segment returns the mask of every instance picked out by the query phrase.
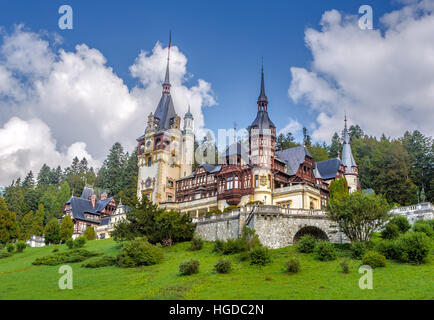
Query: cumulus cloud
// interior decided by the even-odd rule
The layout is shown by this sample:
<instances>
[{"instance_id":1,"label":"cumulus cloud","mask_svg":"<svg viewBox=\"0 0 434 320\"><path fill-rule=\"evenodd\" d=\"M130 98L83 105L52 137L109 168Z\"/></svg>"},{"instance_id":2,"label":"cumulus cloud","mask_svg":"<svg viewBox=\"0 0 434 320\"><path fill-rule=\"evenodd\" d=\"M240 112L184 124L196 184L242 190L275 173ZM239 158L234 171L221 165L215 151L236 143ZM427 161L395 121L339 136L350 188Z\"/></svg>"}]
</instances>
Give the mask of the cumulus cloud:
<instances>
[{"instance_id":1,"label":"cumulus cloud","mask_svg":"<svg viewBox=\"0 0 434 320\"><path fill-rule=\"evenodd\" d=\"M289 132L293 134L294 136L298 134L302 129L302 125L296 120L289 118L289 121L287 125L283 128L279 130L278 135L281 134L285 134Z\"/></svg>"},{"instance_id":2,"label":"cumulus cloud","mask_svg":"<svg viewBox=\"0 0 434 320\"><path fill-rule=\"evenodd\" d=\"M42 166L45 163L53 167L60 165L64 167L69 165L74 157L77 156L81 159L85 156L91 166L98 166L99 162L94 159L86 150L86 143L82 142L78 142L71 145L63 152L57 152L56 141L52 136L50 128L45 123L38 119L23 120L17 117L12 117L0 130L0 184L10 183L13 179L24 176L30 170L39 170Z\"/></svg>"},{"instance_id":3,"label":"cumulus cloud","mask_svg":"<svg viewBox=\"0 0 434 320\"><path fill-rule=\"evenodd\" d=\"M108 64L107 60L101 51L83 44L76 45L75 50L69 52L57 47L60 42L59 37L30 31L20 24L11 34L4 34L0 48L0 127L4 127L3 137L18 141L24 139L20 130L15 131L18 136L8 134L17 123L16 116L29 126L36 126L44 136L54 142L47 145L51 152L64 152L52 159L56 160L70 158L74 153L80 157L86 155L101 162L114 142L119 141L128 150L132 150L136 143L135 138L143 133L148 114L154 112L161 95L161 84L166 66L167 50L157 42L151 53L142 50L130 68L131 75L138 80L138 85L130 89ZM171 50L170 75L172 86L172 95L177 113L182 118L190 103L198 130L204 126L202 107L216 105L210 83L202 79L198 79L196 84L188 85L194 76L187 72L187 58L175 45ZM9 162L8 167L25 165L24 171L32 170L36 172L40 169L40 164L48 162L47 153L31 153L35 160L25 162L20 154L29 154L21 143L16 148L0 150L2 157L0 177L0 185L9 183L10 175L4 163Z\"/></svg>"},{"instance_id":4,"label":"cumulus cloud","mask_svg":"<svg viewBox=\"0 0 434 320\"><path fill-rule=\"evenodd\" d=\"M293 102L306 102L317 115L312 126L314 130L312 135L313 139L330 141L333 133L342 131L344 111L349 118L349 124L357 123L369 134L378 136L384 133L389 136L396 137L402 135L404 131L418 129L429 135L434 135L434 115L432 102L434 97L434 1L410 2L399 10L388 13L380 19L383 29L365 30L358 29L358 16L344 15L335 10L325 12L320 22L320 31L309 27L305 32L305 43L312 53L313 59L310 69L295 67L291 68L292 78L288 93Z\"/></svg>"}]
</instances>

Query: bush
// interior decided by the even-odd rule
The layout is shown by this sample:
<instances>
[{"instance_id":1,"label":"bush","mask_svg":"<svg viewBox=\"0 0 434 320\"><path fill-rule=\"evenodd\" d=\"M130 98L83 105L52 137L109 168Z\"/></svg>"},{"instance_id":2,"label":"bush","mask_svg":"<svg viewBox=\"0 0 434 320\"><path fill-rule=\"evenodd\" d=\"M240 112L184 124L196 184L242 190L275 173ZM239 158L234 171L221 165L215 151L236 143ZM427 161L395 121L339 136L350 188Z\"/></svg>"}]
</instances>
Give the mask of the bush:
<instances>
[{"instance_id":1,"label":"bush","mask_svg":"<svg viewBox=\"0 0 434 320\"><path fill-rule=\"evenodd\" d=\"M315 249L315 251L319 260L324 261L331 261L336 259L337 258L337 254L335 249L331 243L326 241L319 241Z\"/></svg>"},{"instance_id":2,"label":"bush","mask_svg":"<svg viewBox=\"0 0 434 320\"><path fill-rule=\"evenodd\" d=\"M400 233L404 233L410 230L411 226L409 222L406 217L402 216L394 216L389 222L389 224L393 224L397 226L399 230Z\"/></svg>"},{"instance_id":3,"label":"bush","mask_svg":"<svg viewBox=\"0 0 434 320\"><path fill-rule=\"evenodd\" d=\"M364 265L368 265L372 268L381 267L385 267L386 265L386 257L383 255L377 252L373 251L368 251L370 252L365 253L362 258L362 262Z\"/></svg>"},{"instance_id":4,"label":"bush","mask_svg":"<svg viewBox=\"0 0 434 320\"><path fill-rule=\"evenodd\" d=\"M269 249L265 247L258 247L253 249L249 252L250 264L255 265L266 265L270 263L271 263L271 255Z\"/></svg>"},{"instance_id":5,"label":"bush","mask_svg":"<svg viewBox=\"0 0 434 320\"><path fill-rule=\"evenodd\" d=\"M225 245L224 241L220 240L216 240L214 244L213 250L212 251L219 254L222 254L224 249L224 243Z\"/></svg>"},{"instance_id":6,"label":"bush","mask_svg":"<svg viewBox=\"0 0 434 320\"><path fill-rule=\"evenodd\" d=\"M53 249L52 252L54 253L59 251L59 247L58 249L57 247Z\"/></svg>"},{"instance_id":7,"label":"bush","mask_svg":"<svg viewBox=\"0 0 434 320\"><path fill-rule=\"evenodd\" d=\"M285 263L285 268L287 272L292 273L298 273L300 270L301 269L300 262L296 257L292 257L287 261Z\"/></svg>"},{"instance_id":8,"label":"bush","mask_svg":"<svg viewBox=\"0 0 434 320\"><path fill-rule=\"evenodd\" d=\"M408 232L405 234L401 235L395 243L396 247L396 259L402 262L409 262L417 264L421 264L425 262L431 249L432 241L425 233L419 232Z\"/></svg>"},{"instance_id":9,"label":"bush","mask_svg":"<svg viewBox=\"0 0 434 320\"><path fill-rule=\"evenodd\" d=\"M251 258L250 257L249 252L245 251L243 252L242 252L239 254L238 259L240 262L247 261Z\"/></svg>"},{"instance_id":10,"label":"bush","mask_svg":"<svg viewBox=\"0 0 434 320\"><path fill-rule=\"evenodd\" d=\"M298 247L297 248L299 252L306 253L310 253L314 252L315 247L317 243L317 242L316 238L311 235L305 235L301 237L298 243Z\"/></svg>"},{"instance_id":11,"label":"bush","mask_svg":"<svg viewBox=\"0 0 434 320\"><path fill-rule=\"evenodd\" d=\"M67 263L81 262L91 257L99 255L97 253L88 251L84 249L76 249L68 251L56 253L52 255L39 258L32 262L33 265L52 265L50 266L57 265Z\"/></svg>"},{"instance_id":12,"label":"bush","mask_svg":"<svg viewBox=\"0 0 434 320\"><path fill-rule=\"evenodd\" d=\"M238 253L245 251L247 251L247 245L243 238L239 238L237 239L228 239L223 245L223 249L222 254L227 255Z\"/></svg>"},{"instance_id":13,"label":"bush","mask_svg":"<svg viewBox=\"0 0 434 320\"><path fill-rule=\"evenodd\" d=\"M219 273L223 273L225 274L230 272L232 263L231 262L229 259L219 259L217 263L214 266L215 271Z\"/></svg>"},{"instance_id":14,"label":"bush","mask_svg":"<svg viewBox=\"0 0 434 320\"><path fill-rule=\"evenodd\" d=\"M181 274L182 275L188 275L197 274L199 271L199 261L195 260L191 260L183 262L179 266L179 271Z\"/></svg>"},{"instance_id":15,"label":"bush","mask_svg":"<svg viewBox=\"0 0 434 320\"><path fill-rule=\"evenodd\" d=\"M151 265L158 264L163 258L163 249L155 246L149 243L146 239L140 238L136 238L136 239L129 241L124 242L120 252L118 256L118 262L121 267L134 267L146 265Z\"/></svg>"},{"instance_id":16,"label":"bush","mask_svg":"<svg viewBox=\"0 0 434 320\"><path fill-rule=\"evenodd\" d=\"M203 240L199 238L194 238L191 240L191 244L189 250L194 251L198 251L202 249L203 245Z\"/></svg>"},{"instance_id":17,"label":"bush","mask_svg":"<svg viewBox=\"0 0 434 320\"><path fill-rule=\"evenodd\" d=\"M91 240L95 240L96 238L96 233L93 227L88 226L85 230L84 234L82 235L86 238L85 239L90 241Z\"/></svg>"},{"instance_id":18,"label":"bush","mask_svg":"<svg viewBox=\"0 0 434 320\"><path fill-rule=\"evenodd\" d=\"M113 266L117 264L117 258L115 257L107 256L103 256L102 258L86 263L81 265L81 267L90 268L97 268L109 266Z\"/></svg>"},{"instance_id":19,"label":"bush","mask_svg":"<svg viewBox=\"0 0 434 320\"><path fill-rule=\"evenodd\" d=\"M24 250L27 246L27 244L23 241L19 241L16 245L16 249L18 253L20 253L24 251Z\"/></svg>"},{"instance_id":20,"label":"bush","mask_svg":"<svg viewBox=\"0 0 434 320\"><path fill-rule=\"evenodd\" d=\"M6 258L12 256L12 253L8 252L0 251L0 259Z\"/></svg>"},{"instance_id":21,"label":"bush","mask_svg":"<svg viewBox=\"0 0 434 320\"><path fill-rule=\"evenodd\" d=\"M367 250L367 244L363 242L353 242L352 244L351 242L351 247L350 247L352 258L357 259L361 259L364 254Z\"/></svg>"},{"instance_id":22,"label":"bush","mask_svg":"<svg viewBox=\"0 0 434 320\"><path fill-rule=\"evenodd\" d=\"M69 249L73 249L74 245L74 241L71 237L71 239L68 239L66 242L66 244Z\"/></svg>"},{"instance_id":23,"label":"bush","mask_svg":"<svg viewBox=\"0 0 434 320\"><path fill-rule=\"evenodd\" d=\"M378 242L375 247L375 251L376 251L383 255L388 259L397 259L398 255L396 245L394 240L381 240L383 241Z\"/></svg>"},{"instance_id":24,"label":"bush","mask_svg":"<svg viewBox=\"0 0 434 320\"><path fill-rule=\"evenodd\" d=\"M11 253L15 251L15 247L14 245L10 243L10 244L7 245L6 248L9 253Z\"/></svg>"},{"instance_id":25,"label":"bush","mask_svg":"<svg viewBox=\"0 0 434 320\"><path fill-rule=\"evenodd\" d=\"M348 274L349 272L349 262L346 260L344 260L340 262L340 267L341 265L342 271L343 273Z\"/></svg>"},{"instance_id":26,"label":"bush","mask_svg":"<svg viewBox=\"0 0 434 320\"><path fill-rule=\"evenodd\" d=\"M242 230L241 240L239 240L244 242L245 250L248 251L252 250L253 248L260 247L261 245L259 238L255 231L255 230L245 226Z\"/></svg>"},{"instance_id":27,"label":"bush","mask_svg":"<svg viewBox=\"0 0 434 320\"><path fill-rule=\"evenodd\" d=\"M399 227L395 224L389 222L381 233L382 238L385 239L395 239L400 236L400 231Z\"/></svg>"},{"instance_id":28,"label":"bush","mask_svg":"<svg viewBox=\"0 0 434 320\"><path fill-rule=\"evenodd\" d=\"M74 243L73 247L76 248L81 248L85 245L87 241L85 237L84 236L80 236L74 240Z\"/></svg>"},{"instance_id":29,"label":"bush","mask_svg":"<svg viewBox=\"0 0 434 320\"><path fill-rule=\"evenodd\" d=\"M413 230L417 232L422 232L426 234L427 236L432 237L434 236L434 224L431 222L434 220L419 220L415 222L413 226Z\"/></svg>"}]
</instances>

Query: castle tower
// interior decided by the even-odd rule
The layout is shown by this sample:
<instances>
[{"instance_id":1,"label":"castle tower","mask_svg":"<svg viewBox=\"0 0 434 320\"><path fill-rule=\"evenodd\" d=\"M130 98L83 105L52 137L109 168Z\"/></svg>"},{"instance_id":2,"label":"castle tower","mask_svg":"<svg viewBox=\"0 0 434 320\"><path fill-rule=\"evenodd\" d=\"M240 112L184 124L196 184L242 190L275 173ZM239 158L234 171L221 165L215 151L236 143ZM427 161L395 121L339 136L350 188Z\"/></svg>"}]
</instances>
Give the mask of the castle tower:
<instances>
[{"instance_id":1,"label":"castle tower","mask_svg":"<svg viewBox=\"0 0 434 320\"><path fill-rule=\"evenodd\" d=\"M343 134L342 158L342 163L345 169L345 173L344 174L348 184L349 189L350 193L359 189L358 184L359 186L358 179L358 168L352 154L350 138L349 133L347 127L347 120L345 114L345 122Z\"/></svg>"},{"instance_id":2,"label":"castle tower","mask_svg":"<svg viewBox=\"0 0 434 320\"><path fill-rule=\"evenodd\" d=\"M165 78L162 84L162 95L154 114L151 113L148 117L147 126L143 135L137 139L138 145L138 165L139 169L138 178L137 196L140 199L144 196L148 197L152 202L159 204L175 201L175 180L181 178L181 143L182 133L180 129L180 118L176 113L170 91L171 86L169 77L170 53L170 38L169 40L168 53Z\"/></svg>"},{"instance_id":3,"label":"castle tower","mask_svg":"<svg viewBox=\"0 0 434 320\"><path fill-rule=\"evenodd\" d=\"M184 116L184 126L182 134L182 150L181 173L181 177L184 177L192 173L192 166L194 162L194 119L192 114L190 111L190 105L188 111Z\"/></svg>"},{"instance_id":4,"label":"castle tower","mask_svg":"<svg viewBox=\"0 0 434 320\"><path fill-rule=\"evenodd\" d=\"M272 171L274 160L276 137L276 128L268 116L268 99L265 93L264 74L264 70L262 65L261 72L261 87L259 96L257 102L258 108L256 118L248 128L249 134L250 154L250 163L253 167L253 175L254 201L261 201L265 204L272 204L272 198L273 178Z\"/></svg>"}]
</instances>

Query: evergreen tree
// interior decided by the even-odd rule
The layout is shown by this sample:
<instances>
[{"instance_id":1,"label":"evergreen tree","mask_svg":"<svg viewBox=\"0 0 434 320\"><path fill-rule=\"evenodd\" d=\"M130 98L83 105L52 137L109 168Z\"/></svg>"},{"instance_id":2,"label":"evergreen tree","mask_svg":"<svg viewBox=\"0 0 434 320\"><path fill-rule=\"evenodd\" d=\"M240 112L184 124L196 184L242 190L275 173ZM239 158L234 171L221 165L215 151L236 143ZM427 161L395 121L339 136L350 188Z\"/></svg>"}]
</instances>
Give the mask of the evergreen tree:
<instances>
[{"instance_id":1,"label":"evergreen tree","mask_svg":"<svg viewBox=\"0 0 434 320\"><path fill-rule=\"evenodd\" d=\"M351 125L349 129L349 135L351 140L355 139L359 139L365 136L364 132L360 127L359 125Z\"/></svg>"},{"instance_id":2,"label":"evergreen tree","mask_svg":"<svg viewBox=\"0 0 434 320\"><path fill-rule=\"evenodd\" d=\"M109 194L116 194L122 189L123 185L122 177L125 161L125 155L122 147L120 143L116 142L111 148L108 156L103 165L104 167L104 179L102 184L102 188L108 191Z\"/></svg>"},{"instance_id":3,"label":"evergreen tree","mask_svg":"<svg viewBox=\"0 0 434 320\"><path fill-rule=\"evenodd\" d=\"M33 234L34 211L29 211L23 218L21 221L20 226L20 240L26 241L30 239Z\"/></svg>"},{"instance_id":4,"label":"evergreen tree","mask_svg":"<svg viewBox=\"0 0 434 320\"><path fill-rule=\"evenodd\" d=\"M37 178L37 182L38 186L48 186L50 183L51 170L49 166L45 164L44 164L40 170Z\"/></svg>"},{"instance_id":5,"label":"evergreen tree","mask_svg":"<svg viewBox=\"0 0 434 320\"><path fill-rule=\"evenodd\" d=\"M60 226L60 240L63 242L65 242L71 238L74 232L74 224L70 216L65 216L62 220Z\"/></svg>"},{"instance_id":6,"label":"evergreen tree","mask_svg":"<svg viewBox=\"0 0 434 320\"><path fill-rule=\"evenodd\" d=\"M341 198L349 193L349 190L347 181L345 177L342 177L331 181L329 188L329 197L330 199L335 198Z\"/></svg>"},{"instance_id":7,"label":"evergreen tree","mask_svg":"<svg viewBox=\"0 0 434 320\"><path fill-rule=\"evenodd\" d=\"M303 127L303 142L304 146L307 146L305 147L311 146L311 138L306 127Z\"/></svg>"},{"instance_id":8,"label":"evergreen tree","mask_svg":"<svg viewBox=\"0 0 434 320\"><path fill-rule=\"evenodd\" d=\"M287 132L285 136L283 133L281 133L277 136L276 145L276 149L278 150L282 150L295 147L299 145L300 144L296 143L294 137L291 132Z\"/></svg>"},{"instance_id":9,"label":"evergreen tree","mask_svg":"<svg viewBox=\"0 0 434 320\"><path fill-rule=\"evenodd\" d=\"M93 227L89 226L85 229L84 236L87 240L95 240L96 238L96 233Z\"/></svg>"},{"instance_id":10,"label":"evergreen tree","mask_svg":"<svg viewBox=\"0 0 434 320\"><path fill-rule=\"evenodd\" d=\"M332 138L332 140L331 144L329 148L329 158L336 158L340 157L341 149L342 151L342 146L340 138L337 132L335 132Z\"/></svg>"},{"instance_id":11,"label":"evergreen tree","mask_svg":"<svg viewBox=\"0 0 434 320\"><path fill-rule=\"evenodd\" d=\"M42 204L41 203L38 207L38 209L35 214L34 217L32 226L33 234L37 236L42 236L44 232L44 222L45 214L44 205Z\"/></svg>"},{"instance_id":12,"label":"evergreen tree","mask_svg":"<svg viewBox=\"0 0 434 320\"><path fill-rule=\"evenodd\" d=\"M0 243L4 244L7 243L12 242L18 239L19 235L19 226L16 218L16 214L8 209L6 203L4 199L0 197Z\"/></svg>"},{"instance_id":13,"label":"evergreen tree","mask_svg":"<svg viewBox=\"0 0 434 320\"><path fill-rule=\"evenodd\" d=\"M326 148L322 146L318 143L317 143L314 145L307 146L308 151L309 151L313 158L315 162L319 162L321 161L328 160L328 152Z\"/></svg>"},{"instance_id":14,"label":"evergreen tree","mask_svg":"<svg viewBox=\"0 0 434 320\"><path fill-rule=\"evenodd\" d=\"M48 244L54 243L55 244L59 243L61 239L60 233L60 229L58 221L56 218L52 218L47 224L44 230L44 233L45 243Z\"/></svg>"},{"instance_id":15,"label":"evergreen tree","mask_svg":"<svg viewBox=\"0 0 434 320\"><path fill-rule=\"evenodd\" d=\"M35 185L35 183L33 173L31 170L26 176L23 182L22 187L25 189L34 189Z\"/></svg>"},{"instance_id":16,"label":"evergreen tree","mask_svg":"<svg viewBox=\"0 0 434 320\"><path fill-rule=\"evenodd\" d=\"M19 177L14 183L13 181L11 185L5 189L5 193L4 200L6 201L8 209L16 214L18 221L22 218L26 212L26 206L25 202L23 189L21 185L21 181Z\"/></svg>"}]
</instances>

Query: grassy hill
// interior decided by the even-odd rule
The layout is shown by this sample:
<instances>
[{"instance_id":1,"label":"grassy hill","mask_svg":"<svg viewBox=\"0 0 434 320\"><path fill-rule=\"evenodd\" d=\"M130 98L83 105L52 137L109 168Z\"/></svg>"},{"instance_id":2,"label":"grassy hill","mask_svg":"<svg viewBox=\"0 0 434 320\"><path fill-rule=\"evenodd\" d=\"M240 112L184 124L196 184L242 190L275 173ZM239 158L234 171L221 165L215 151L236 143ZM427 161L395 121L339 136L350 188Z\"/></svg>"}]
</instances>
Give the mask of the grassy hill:
<instances>
[{"instance_id":1,"label":"grassy hill","mask_svg":"<svg viewBox=\"0 0 434 320\"><path fill-rule=\"evenodd\" d=\"M73 290L60 290L57 284L62 275L58 273L59 266L33 266L32 261L39 257L52 254L54 246L38 248L28 248L22 253L16 253L11 257L0 259L0 299L434 299L433 284L434 269L432 255L429 263L417 266L389 261L386 267L373 270L373 290L360 290L358 284L360 275L358 271L361 261L350 260L350 274L342 274L339 263L349 252L341 251L338 260L330 262L323 262L316 260L313 254L296 253L293 246L272 251L273 263L264 267L252 266L247 262L239 262L236 255L228 256L233 262L233 271L228 274L218 274L213 272L213 266L221 256L212 252L213 243L206 243L201 251L188 251L189 243L179 243L170 248L164 248L165 258L161 264L153 266L127 269L116 267L106 267L95 269L82 268L80 263L69 264L73 269ZM87 242L85 249L109 255L117 255L120 245L110 239ZM200 273L192 276L179 276L178 265L191 257L200 261ZM301 271L297 274L288 274L283 271L283 264L291 254L296 254L301 262ZM58 245L60 251L68 250L65 245Z\"/></svg>"}]
</instances>

